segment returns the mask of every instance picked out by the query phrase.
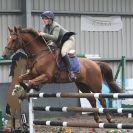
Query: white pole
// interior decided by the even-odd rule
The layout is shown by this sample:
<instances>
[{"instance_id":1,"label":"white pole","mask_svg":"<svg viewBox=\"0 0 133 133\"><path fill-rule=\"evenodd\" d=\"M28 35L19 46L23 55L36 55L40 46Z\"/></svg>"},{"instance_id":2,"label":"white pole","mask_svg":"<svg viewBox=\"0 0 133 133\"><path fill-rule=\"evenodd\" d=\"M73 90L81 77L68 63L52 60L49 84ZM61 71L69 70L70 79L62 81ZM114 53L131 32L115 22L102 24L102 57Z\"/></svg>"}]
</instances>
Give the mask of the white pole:
<instances>
[{"instance_id":1,"label":"white pole","mask_svg":"<svg viewBox=\"0 0 133 133\"><path fill-rule=\"evenodd\" d=\"M33 108L34 104L33 102L33 98L29 98L29 127L30 133L35 133L33 126L34 116ZM30 93L33 93L34 92L32 88L30 91Z\"/></svg>"},{"instance_id":2,"label":"white pole","mask_svg":"<svg viewBox=\"0 0 133 133\"><path fill-rule=\"evenodd\" d=\"M132 118L132 113L128 113L128 118Z\"/></svg>"}]
</instances>

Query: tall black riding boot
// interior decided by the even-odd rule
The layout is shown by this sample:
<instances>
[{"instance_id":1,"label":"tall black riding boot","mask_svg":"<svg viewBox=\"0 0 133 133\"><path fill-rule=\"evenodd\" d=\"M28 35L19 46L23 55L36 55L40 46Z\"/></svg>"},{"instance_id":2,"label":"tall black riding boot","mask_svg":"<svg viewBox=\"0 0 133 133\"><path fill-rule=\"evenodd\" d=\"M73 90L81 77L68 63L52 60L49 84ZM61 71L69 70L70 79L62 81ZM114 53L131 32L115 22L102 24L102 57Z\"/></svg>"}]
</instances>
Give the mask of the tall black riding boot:
<instances>
[{"instance_id":1,"label":"tall black riding boot","mask_svg":"<svg viewBox=\"0 0 133 133\"><path fill-rule=\"evenodd\" d=\"M73 81L75 81L76 78L74 73L73 72L71 68L70 59L69 61L69 56L67 55L66 54L63 58L63 60L65 64L70 75L70 79Z\"/></svg>"}]
</instances>

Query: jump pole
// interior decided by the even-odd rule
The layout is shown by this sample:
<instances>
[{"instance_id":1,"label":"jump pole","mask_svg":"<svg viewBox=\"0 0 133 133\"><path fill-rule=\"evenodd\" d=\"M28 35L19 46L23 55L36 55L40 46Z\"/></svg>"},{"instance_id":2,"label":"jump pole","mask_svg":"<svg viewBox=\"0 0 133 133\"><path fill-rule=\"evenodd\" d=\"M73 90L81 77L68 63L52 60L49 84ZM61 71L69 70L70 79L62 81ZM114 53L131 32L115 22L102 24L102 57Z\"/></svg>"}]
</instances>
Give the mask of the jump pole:
<instances>
[{"instance_id":1,"label":"jump pole","mask_svg":"<svg viewBox=\"0 0 133 133\"><path fill-rule=\"evenodd\" d=\"M31 97L38 98L51 98L55 97L60 98L60 97L65 98L91 98L89 97L100 98L100 97L107 98L119 99L128 98L133 98L133 93L131 94L117 93L101 94L103 93L77 93L63 92L59 92L57 93L50 93L52 94L46 93L35 93L33 94L29 93L27 94L27 98Z\"/></svg>"},{"instance_id":2,"label":"jump pole","mask_svg":"<svg viewBox=\"0 0 133 133\"><path fill-rule=\"evenodd\" d=\"M91 112L104 113L109 112L122 114L123 113L133 113L133 109L131 108L120 108L116 109L112 108L89 108L75 107L56 107L46 106L42 107L38 106L34 106L33 109L35 111L43 111L50 112L54 111L63 112Z\"/></svg>"},{"instance_id":3,"label":"jump pole","mask_svg":"<svg viewBox=\"0 0 133 133\"><path fill-rule=\"evenodd\" d=\"M32 122L36 125L41 125L52 126L56 126L71 127L76 127L91 128L108 128L123 129L133 129L133 124L129 124L115 123L117 124L113 123L97 123L83 122L82 123L78 122L69 122L63 121L65 122L55 121L45 121L39 120L35 120Z\"/></svg>"}]
</instances>

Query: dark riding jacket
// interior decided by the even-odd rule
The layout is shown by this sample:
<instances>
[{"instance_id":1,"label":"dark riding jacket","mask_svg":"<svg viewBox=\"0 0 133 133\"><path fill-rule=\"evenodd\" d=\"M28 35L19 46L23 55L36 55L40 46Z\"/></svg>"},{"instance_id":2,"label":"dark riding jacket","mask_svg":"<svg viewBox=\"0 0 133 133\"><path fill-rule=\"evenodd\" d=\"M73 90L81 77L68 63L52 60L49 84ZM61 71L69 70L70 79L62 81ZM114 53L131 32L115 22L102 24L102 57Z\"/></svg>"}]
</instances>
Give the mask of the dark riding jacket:
<instances>
[{"instance_id":1,"label":"dark riding jacket","mask_svg":"<svg viewBox=\"0 0 133 133\"><path fill-rule=\"evenodd\" d=\"M68 32L68 31L59 24L57 22L53 21L52 25L46 25L44 28L45 36L44 34L45 39L49 41L50 40L56 43L58 47L59 44L60 45L62 38L64 35L64 34Z\"/></svg>"}]
</instances>

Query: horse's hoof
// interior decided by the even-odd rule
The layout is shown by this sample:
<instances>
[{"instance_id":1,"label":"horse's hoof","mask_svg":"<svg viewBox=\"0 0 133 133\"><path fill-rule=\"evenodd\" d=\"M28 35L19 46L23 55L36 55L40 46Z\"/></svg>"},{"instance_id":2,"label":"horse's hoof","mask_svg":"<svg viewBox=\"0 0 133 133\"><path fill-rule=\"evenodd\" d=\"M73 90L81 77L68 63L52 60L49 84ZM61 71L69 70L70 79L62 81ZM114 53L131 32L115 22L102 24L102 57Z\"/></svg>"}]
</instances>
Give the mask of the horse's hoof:
<instances>
[{"instance_id":1,"label":"horse's hoof","mask_svg":"<svg viewBox=\"0 0 133 133\"><path fill-rule=\"evenodd\" d=\"M28 87L25 83L21 82L19 84L23 87L26 92L29 92L30 89L29 86Z\"/></svg>"}]
</instances>

